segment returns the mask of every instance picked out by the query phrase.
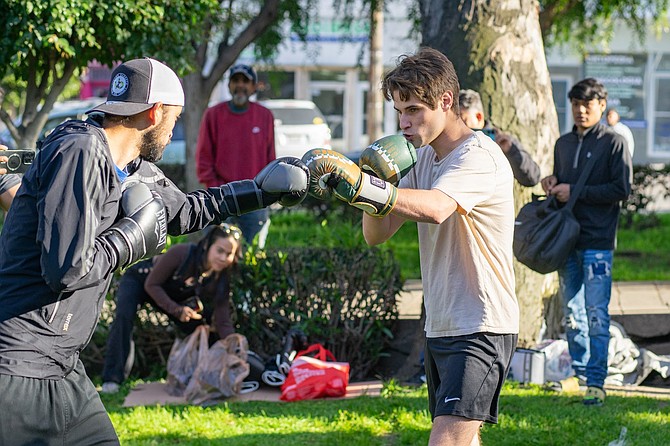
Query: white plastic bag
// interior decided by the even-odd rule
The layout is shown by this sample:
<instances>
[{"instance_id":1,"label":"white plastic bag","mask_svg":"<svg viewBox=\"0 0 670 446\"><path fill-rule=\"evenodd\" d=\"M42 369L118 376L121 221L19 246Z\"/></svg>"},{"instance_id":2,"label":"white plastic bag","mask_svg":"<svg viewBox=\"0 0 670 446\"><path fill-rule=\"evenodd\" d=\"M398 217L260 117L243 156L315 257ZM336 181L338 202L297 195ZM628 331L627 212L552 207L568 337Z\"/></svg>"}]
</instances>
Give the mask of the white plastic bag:
<instances>
[{"instance_id":1,"label":"white plastic bag","mask_svg":"<svg viewBox=\"0 0 670 446\"><path fill-rule=\"evenodd\" d=\"M174 396L182 396L189 382L199 363L203 361L208 351L209 325L201 325L196 328L195 331L183 339L176 338L171 349L168 359L167 366L167 393Z\"/></svg>"},{"instance_id":2,"label":"white plastic bag","mask_svg":"<svg viewBox=\"0 0 670 446\"><path fill-rule=\"evenodd\" d=\"M571 364L571 358L569 352L567 340L556 340L551 339L540 342L535 348L545 353L545 382L558 382L571 376L574 374Z\"/></svg>"}]
</instances>

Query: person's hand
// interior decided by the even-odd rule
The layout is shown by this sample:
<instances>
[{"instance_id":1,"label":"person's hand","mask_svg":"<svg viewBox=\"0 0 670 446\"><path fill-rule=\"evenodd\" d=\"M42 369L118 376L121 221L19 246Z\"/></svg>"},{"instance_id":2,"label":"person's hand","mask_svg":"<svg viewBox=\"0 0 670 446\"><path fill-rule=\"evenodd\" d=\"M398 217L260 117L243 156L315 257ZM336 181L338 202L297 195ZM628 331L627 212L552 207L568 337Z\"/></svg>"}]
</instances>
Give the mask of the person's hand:
<instances>
[{"instance_id":1,"label":"person's hand","mask_svg":"<svg viewBox=\"0 0 670 446\"><path fill-rule=\"evenodd\" d=\"M567 202L570 197L570 185L565 183L561 183L552 187L551 191L550 193L555 196L559 202Z\"/></svg>"},{"instance_id":2,"label":"person's hand","mask_svg":"<svg viewBox=\"0 0 670 446\"><path fill-rule=\"evenodd\" d=\"M8 161L8 157L4 156L0 156L0 162L5 163ZM8 147L4 145L0 144L0 151L3 151L8 150ZM0 175L2 175L8 173L6 169L4 168L0 168Z\"/></svg>"},{"instance_id":3,"label":"person's hand","mask_svg":"<svg viewBox=\"0 0 670 446\"><path fill-rule=\"evenodd\" d=\"M541 185L545 193L550 194L552 190L553 187L558 183L557 178L553 175L545 177L541 181Z\"/></svg>"},{"instance_id":4,"label":"person's hand","mask_svg":"<svg viewBox=\"0 0 670 446\"><path fill-rule=\"evenodd\" d=\"M508 134L500 131L496 131L495 137L495 141L506 155L512 147L512 137Z\"/></svg>"},{"instance_id":5,"label":"person's hand","mask_svg":"<svg viewBox=\"0 0 670 446\"><path fill-rule=\"evenodd\" d=\"M181 310L179 317L180 322L189 322L191 319L196 320L200 320L202 319L202 315L197 312L193 309L187 306L183 306L182 305Z\"/></svg>"},{"instance_id":6,"label":"person's hand","mask_svg":"<svg viewBox=\"0 0 670 446\"><path fill-rule=\"evenodd\" d=\"M310 173L310 181L309 194L318 199L326 199L333 194L339 199L374 216L383 217L390 213L395 205L397 198L397 189L392 184L361 171L360 167L345 156L335 151L327 149L312 149L305 153L302 159L309 169Z\"/></svg>"}]
</instances>

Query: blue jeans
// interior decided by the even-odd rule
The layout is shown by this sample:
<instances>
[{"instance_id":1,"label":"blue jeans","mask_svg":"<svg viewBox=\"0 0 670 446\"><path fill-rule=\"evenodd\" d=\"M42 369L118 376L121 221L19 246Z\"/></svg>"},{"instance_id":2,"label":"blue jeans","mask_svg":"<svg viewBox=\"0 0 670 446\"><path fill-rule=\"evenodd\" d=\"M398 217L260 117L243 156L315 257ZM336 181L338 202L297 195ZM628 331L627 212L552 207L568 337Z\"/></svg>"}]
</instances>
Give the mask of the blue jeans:
<instances>
[{"instance_id":1,"label":"blue jeans","mask_svg":"<svg viewBox=\"0 0 670 446\"><path fill-rule=\"evenodd\" d=\"M573 367L576 375L586 379L587 386L603 387L607 374L610 318L608 310L611 294L612 279L611 274L613 250L573 250L565 265L558 271L559 276L560 292L563 302L567 339Z\"/></svg>"},{"instance_id":2,"label":"blue jeans","mask_svg":"<svg viewBox=\"0 0 670 446\"><path fill-rule=\"evenodd\" d=\"M231 216L225 221L239 227L247 243L252 244L255 236L259 233L258 247L262 249L264 247L267 234L267 228L269 225L269 210L266 208L244 214L240 216Z\"/></svg>"}]
</instances>

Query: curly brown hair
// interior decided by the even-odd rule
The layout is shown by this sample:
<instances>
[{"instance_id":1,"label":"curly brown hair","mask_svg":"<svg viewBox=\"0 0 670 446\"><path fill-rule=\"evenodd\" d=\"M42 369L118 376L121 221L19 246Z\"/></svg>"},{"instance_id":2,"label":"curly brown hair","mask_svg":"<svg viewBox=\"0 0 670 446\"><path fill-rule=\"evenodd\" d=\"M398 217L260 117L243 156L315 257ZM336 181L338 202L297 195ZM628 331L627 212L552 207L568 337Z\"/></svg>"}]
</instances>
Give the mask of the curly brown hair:
<instances>
[{"instance_id":1,"label":"curly brown hair","mask_svg":"<svg viewBox=\"0 0 670 446\"><path fill-rule=\"evenodd\" d=\"M437 108L444 93L450 91L453 95L453 112L459 113L458 99L460 88L458 77L451 61L441 52L428 47L421 47L415 55L407 54L401 55L398 59L397 66L385 74L382 80L382 92L387 100L393 101L393 94L397 92L401 100L406 101L413 95L426 104L433 110Z\"/></svg>"}]
</instances>

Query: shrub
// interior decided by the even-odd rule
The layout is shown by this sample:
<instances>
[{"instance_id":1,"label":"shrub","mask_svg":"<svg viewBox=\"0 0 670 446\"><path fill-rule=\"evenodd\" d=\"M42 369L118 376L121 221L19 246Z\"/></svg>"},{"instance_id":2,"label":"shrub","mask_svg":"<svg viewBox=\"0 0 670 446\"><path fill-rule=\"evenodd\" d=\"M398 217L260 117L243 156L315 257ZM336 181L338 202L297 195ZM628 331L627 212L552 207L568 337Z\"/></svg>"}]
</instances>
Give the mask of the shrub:
<instances>
[{"instance_id":1,"label":"shrub","mask_svg":"<svg viewBox=\"0 0 670 446\"><path fill-rule=\"evenodd\" d=\"M251 348L268 357L281 349L283 334L295 327L302 329L308 336L310 342L320 342L333 352L338 360L350 362L352 379L364 378L377 362L392 336L390 329L397 316L396 298L401 288L399 267L389 250L370 249L310 247L248 252L233 297L237 312L239 331L248 337Z\"/></svg>"},{"instance_id":2,"label":"shrub","mask_svg":"<svg viewBox=\"0 0 670 446\"><path fill-rule=\"evenodd\" d=\"M308 336L310 342L320 342L333 352L338 360L351 362L351 379L363 379L379 359L392 336L390 329L397 318L396 297L401 289L400 267L389 249L367 248L349 225L331 231L326 224L320 226L318 246L269 249L265 252L252 247L247 250L234 285L232 299L235 310L237 331L248 337L251 349L267 359L281 350L283 336L289 328L301 328ZM165 366L177 330L163 314L145 305L138 314L134 329L135 357L133 376L149 379L165 376ZM113 317L115 304L113 300L119 277L118 273L114 278L98 326L90 343L81 356L89 374L101 374L106 341ZM182 243L184 238L173 238L171 243Z\"/></svg>"},{"instance_id":3,"label":"shrub","mask_svg":"<svg viewBox=\"0 0 670 446\"><path fill-rule=\"evenodd\" d=\"M654 201L655 198L666 198L670 197L670 166L664 165L638 165L634 166L633 179L631 193L623 206L620 220L622 228L631 228L634 224L639 229L656 226L659 223L657 218L653 212L647 214L647 206Z\"/></svg>"}]
</instances>

